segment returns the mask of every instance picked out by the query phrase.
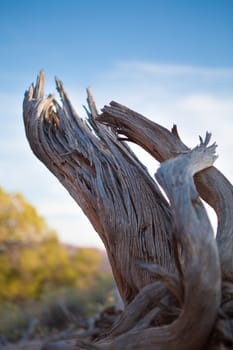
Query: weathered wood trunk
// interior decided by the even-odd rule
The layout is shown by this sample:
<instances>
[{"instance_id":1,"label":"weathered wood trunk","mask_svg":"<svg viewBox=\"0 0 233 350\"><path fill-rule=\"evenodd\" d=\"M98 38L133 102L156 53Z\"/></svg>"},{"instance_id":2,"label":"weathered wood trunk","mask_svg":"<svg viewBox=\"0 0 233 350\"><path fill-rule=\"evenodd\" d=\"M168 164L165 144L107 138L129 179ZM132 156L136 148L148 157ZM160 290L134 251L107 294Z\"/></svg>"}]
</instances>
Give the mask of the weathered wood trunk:
<instances>
[{"instance_id":1,"label":"weathered wood trunk","mask_svg":"<svg viewBox=\"0 0 233 350\"><path fill-rule=\"evenodd\" d=\"M23 109L26 134L33 151L40 160L53 172L86 214L105 245L115 280L125 305L125 310L108 334L96 341L95 345L79 342L80 348L117 349L229 349L233 347L233 314L232 310L233 296L233 187L219 171L212 166L215 159L215 144L208 146L210 138L209 133L199 146L192 150L182 143L175 127L170 131L121 105L113 102L103 108L102 115L98 113L91 95L88 90L88 117L85 122L77 115L68 98L60 81L56 82L63 106L59 105L53 96L44 97L44 75L40 72L35 88L33 84L25 94ZM157 184L149 175L146 169L133 153L125 141L131 141L141 146L162 164L155 176L167 195L169 202L164 197ZM218 217L218 228L216 240L199 195L213 207Z\"/></svg>"}]
</instances>

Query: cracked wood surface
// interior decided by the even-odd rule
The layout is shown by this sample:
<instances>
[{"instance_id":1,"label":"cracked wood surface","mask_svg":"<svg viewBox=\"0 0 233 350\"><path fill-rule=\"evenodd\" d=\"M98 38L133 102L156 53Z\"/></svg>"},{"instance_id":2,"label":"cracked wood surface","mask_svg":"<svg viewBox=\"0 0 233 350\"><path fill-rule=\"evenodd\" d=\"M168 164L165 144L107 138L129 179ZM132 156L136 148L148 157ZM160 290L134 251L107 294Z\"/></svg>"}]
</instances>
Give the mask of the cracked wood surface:
<instances>
[{"instance_id":1,"label":"cracked wood surface","mask_svg":"<svg viewBox=\"0 0 233 350\"><path fill-rule=\"evenodd\" d=\"M25 95L23 109L26 134L33 152L56 176L83 210L100 236L105 246L116 282L125 305L125 310L109 332L100 335L94 342L79 340L72 349L129 350L143 350L230 349L233 344L233 326L231 306L233 299L232 273L233 265L233 242L232 237L233 223L233 187L223 175L212 165L215 159L215 144L208 147L210 136L208 132L204 141L200 138L200 145L191 151L181 140L176 127L170 131L122 105L112 102L103 108L103 113L99 115L89 89L88 98L87 120L82 120L77 114L71 104L61 82L56 82L62 105L57 102L53 96L44 97L44 74L40 72L36 85L31 85ZM149 175L146 169L123 140L134 142L141 146L162 164L155 176L167 194L169 202L164 197L157 184ZM218 227L216 240L199 195L215 209L218 219ZM47 344L54 350L59 344Z\"/></svg>"},{"instance_id":2,"label":"cracked wood surface","mask_svg":"<svg viewBox=\"0 0 233 350\"><path fill-rule=\"evenodd\" d=\"M172 220L169 205L163 196L158 186L149 175L146 169L124 142L120 142L117 135L109 128L96 121L96 109L90 91L88 95L89 112L87 121L83 121L74 110L60 81L56 82L63 106L59 105L53 96L44 97L44 76L42 72L39 76L35 88L33 84L26 93L24 101L24 118L26 134L33 152L50 170L60 181L83 210L100 236L106 248L114 276L121 295L125 303L131 301L141 288L155 279L145 270L139 270L135 261L139 260L160 265L169 271L174 271L173 241L171 232Z\"/></svg>"}]
</instances>

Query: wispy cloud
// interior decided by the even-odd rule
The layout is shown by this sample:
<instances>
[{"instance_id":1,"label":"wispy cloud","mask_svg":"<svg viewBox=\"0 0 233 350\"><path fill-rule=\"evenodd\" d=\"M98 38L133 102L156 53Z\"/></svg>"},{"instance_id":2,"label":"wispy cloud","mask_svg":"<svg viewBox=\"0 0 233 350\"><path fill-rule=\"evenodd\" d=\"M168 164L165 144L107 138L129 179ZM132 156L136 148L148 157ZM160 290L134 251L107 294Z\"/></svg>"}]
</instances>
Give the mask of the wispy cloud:
<instances>
[{"instance_id":1,"label":"wispy cloud","mask_svg":"<svg viewBox=\"0 0 233 350\"><path fill-rule=\"evenodd\" d=\"M168 64L159 63L153 62L149 62L131 61L129 62L120 62L116 65L118 65L118 69L122 70L128 70L126 69L133 70L139 73L156 75L171 76L191 76L196 75L208 77L218 77L222 78L224 77L229 78L229 77L233 78L233 68L218 68L200 67L188 65Z\"/></svg>"}]
</instances>

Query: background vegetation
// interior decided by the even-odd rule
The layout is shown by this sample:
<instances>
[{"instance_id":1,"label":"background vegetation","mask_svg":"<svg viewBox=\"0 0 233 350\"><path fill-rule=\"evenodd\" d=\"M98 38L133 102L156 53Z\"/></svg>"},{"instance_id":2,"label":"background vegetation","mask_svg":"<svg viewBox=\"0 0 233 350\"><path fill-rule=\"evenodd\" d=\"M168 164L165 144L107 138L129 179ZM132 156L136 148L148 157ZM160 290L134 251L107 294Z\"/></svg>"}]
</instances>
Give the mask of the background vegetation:
<instances>
[{"instance_id":1,"label":"background vegetation","mask_svg":"<svg viewBox=\"0 0 233 350\"><path fill-rule=\"evenodd\" d=\"M72 323L85 328L85 324L91 316L113 301L113 280L107 264L105 253L94 249L82 248L76 248L72 246L67 246L59 242L56 232L48 227L44 219L39 215L34 207L27 202L21 194L9 194L0 188L0 341L18 341L28 330L30 325L35 321L37 334L41 332L48 333L68 327Z\"/></svg>"}]
</instances>

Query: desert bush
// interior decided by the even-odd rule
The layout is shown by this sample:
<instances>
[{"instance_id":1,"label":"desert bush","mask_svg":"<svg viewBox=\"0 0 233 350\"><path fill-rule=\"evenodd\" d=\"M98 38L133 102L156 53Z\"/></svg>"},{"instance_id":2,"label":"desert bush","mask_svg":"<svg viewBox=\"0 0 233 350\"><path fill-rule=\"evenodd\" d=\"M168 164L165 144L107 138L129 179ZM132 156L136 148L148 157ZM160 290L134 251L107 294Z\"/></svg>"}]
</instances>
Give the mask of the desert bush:
<instances>
[{"instance_id":1,"label":"desert bush","mask_svg":"<svg viewBox=\"0 0 233 350\"><path fill-rule=\"evenodd\" d=\"M6 302L0 304L0 335L2 338L8 340L6 341L14 342L18 341L26 330L29 324L29 315L18 306L14 304Z\"/></svg>"}]
</instances>

